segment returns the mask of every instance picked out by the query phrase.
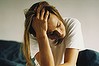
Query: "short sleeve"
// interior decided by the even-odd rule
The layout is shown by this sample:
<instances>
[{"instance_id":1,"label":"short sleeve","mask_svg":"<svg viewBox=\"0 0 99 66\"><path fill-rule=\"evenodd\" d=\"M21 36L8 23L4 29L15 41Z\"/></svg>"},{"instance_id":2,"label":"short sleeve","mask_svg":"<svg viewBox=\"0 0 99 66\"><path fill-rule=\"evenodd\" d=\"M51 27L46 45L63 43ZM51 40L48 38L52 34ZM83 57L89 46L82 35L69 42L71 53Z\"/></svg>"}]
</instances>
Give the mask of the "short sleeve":
<instances>
[{"instance_id":1,"label":"short sleeve","mask_svg":"<svg viewBox=\"0 0 99 66\"><path fill-rule=\"evenodd\" d=\"M81 24L77 19L73 18L67 18L69 19L65 19L66 35L66 36L64 40L65 40L66 48L73 48L80 49L80 50L84 49L84 45L82 33L81 26Z\"/></svg>"}]
</instances>

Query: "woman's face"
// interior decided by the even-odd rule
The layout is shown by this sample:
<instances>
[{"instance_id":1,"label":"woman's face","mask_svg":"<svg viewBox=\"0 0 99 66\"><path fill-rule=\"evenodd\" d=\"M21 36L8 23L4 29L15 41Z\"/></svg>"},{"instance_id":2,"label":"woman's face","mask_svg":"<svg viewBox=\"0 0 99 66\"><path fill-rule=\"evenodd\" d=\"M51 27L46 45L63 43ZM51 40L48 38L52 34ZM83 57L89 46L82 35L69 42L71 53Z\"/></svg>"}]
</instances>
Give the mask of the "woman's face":
<instances>
[{"instance_id":1,"label":"woman's face","mask_svg":"<svg viewBox=\"0 0 99 66\"><path fill-rule=\"evenodd\" d=\"M58 39L64 38L66 34L65 27L62 21L59 20L56 15L55 15L51 13L50 12L50 16L48 20L48 29L47 34L49 38L53 40Z\"/></svg>"}]
</instances>

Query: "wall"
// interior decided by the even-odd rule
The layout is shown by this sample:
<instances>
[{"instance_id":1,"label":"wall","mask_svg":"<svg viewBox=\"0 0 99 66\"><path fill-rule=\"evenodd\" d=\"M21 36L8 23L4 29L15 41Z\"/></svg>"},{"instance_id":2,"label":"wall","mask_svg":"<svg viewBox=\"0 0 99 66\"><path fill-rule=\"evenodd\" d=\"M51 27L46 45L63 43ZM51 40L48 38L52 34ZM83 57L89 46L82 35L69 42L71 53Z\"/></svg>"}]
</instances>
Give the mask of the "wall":
<instances>
[{"instance_id":1,"label":"wall","mask_svg":"<svg viewBox=\"0 0 99 66\"><path fill-rule=\"evenodd\" d=\"M94 49L98 51L99 51L99 47L98 49L99 43L99 28L98 30L99 26L98 27L99 23L99 0L56 0L58 1L54 0L48 0L48 2L56 7L59 11L63 17L72 17L76 18L81 22L82 26L82 30L84 38L85 47L88 48ZM19 41L23 41L24 24L24 19L25 21L24 14L24 9L28 8L33 4L36 2L40 1L42 0L0 0L0 39L11 40Z\"/></svg>"}]
</instances>

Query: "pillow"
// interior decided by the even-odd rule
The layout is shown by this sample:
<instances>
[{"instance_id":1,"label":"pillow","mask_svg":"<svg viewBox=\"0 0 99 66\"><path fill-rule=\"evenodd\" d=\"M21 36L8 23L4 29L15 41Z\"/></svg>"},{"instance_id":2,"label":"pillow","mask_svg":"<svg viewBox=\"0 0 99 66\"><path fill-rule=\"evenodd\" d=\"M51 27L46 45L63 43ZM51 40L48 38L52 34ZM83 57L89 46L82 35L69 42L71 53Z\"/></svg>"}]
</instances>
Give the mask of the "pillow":
<instances>
[{"instance_id":1,"label":"pillow","mask_svg":"<svg viewBox=\"0 0 99 66\"><path fill-rule=\"evenodd\" d=\"M21 47L22 43L20 42L14 41L0 40L0 66L25 66L26 61L23 56L22 53Z\"/></svg>"},{"instance_id":2,"label":"pillow","mask_svg":"<svg viewBox=\"0 0 99 66\"><path fill-rule=\"evenodd\" d=\"M86 50L80 51L77 62L77 66L99 66L99 52L93 50L87 49Z\"/></svg>"}]
</instances>

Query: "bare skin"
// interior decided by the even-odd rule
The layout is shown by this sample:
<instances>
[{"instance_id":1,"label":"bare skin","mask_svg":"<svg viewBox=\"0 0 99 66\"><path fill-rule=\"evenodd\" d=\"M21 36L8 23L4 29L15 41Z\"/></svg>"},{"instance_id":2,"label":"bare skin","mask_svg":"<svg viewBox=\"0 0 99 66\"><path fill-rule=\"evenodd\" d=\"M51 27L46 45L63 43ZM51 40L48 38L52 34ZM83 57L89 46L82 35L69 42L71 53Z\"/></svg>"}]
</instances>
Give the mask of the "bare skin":
<instances>
[{"instance_id":1,"label":"bare skin","mask_svg":"<svg viewBox=\"0 0 99 66\"><path fill-rule=\"evenodd\" d=\"M48 20L49 12L48 10L46 13L45 12L44 8L41 13L41 14L40 16L40 11L38 7L37 14L37 15L34 19L33 25L32 25L36 33L36 37L38 42L39 48L39 52L35 55L37 56L35 56L40 65L41 66L55 66L54 59L50 46L48 39L49 38L53 40L57 38L57 36L51 36L51 34L48 38L47 33L47 31L52 32L56 30L58 32L56 33L60 35L59 39L60 38L63 38L64 37L66 33L65 32L65 28L63 24L54 14L50 14L50 18ZM75 66L76 64L77 59L79 51L76 49L71 48L67 48L65 51L64 64L57 65L60 66ZM45 16L43 15L45 14ZM58 28L57 26L58 24Z\"/></svg>"}]
</instances>

